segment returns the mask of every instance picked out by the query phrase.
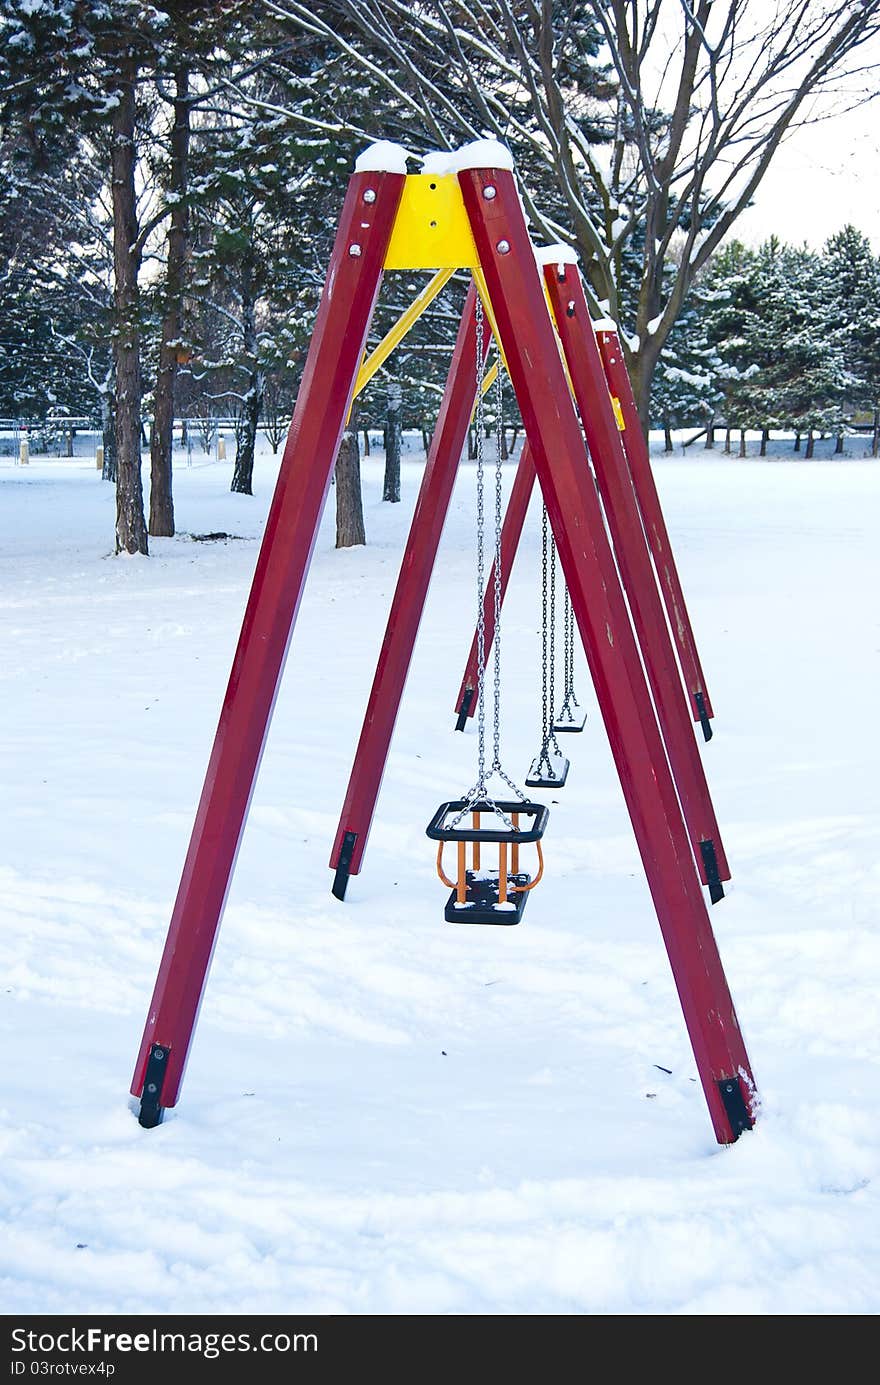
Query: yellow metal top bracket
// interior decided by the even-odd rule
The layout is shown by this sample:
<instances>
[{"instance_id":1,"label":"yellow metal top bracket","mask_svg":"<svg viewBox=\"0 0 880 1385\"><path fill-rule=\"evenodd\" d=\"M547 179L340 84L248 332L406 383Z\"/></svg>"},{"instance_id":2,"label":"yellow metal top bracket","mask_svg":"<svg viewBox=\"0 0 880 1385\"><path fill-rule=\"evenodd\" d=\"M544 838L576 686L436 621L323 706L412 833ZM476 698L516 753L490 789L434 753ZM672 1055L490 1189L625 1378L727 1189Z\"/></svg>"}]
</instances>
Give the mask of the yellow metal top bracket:
<instances>
[{"instance_id":1,"label":"yellow metal top bracket","mask_svg":"<svg viewBox=\"0 0 880 1385\"><path fill-rule=\"evenodd\" d=\"M464 205L458 180L455 175L407 174L384 264L385 270L399 270L476 268L479 264L476 248Z\"/></svg>"}]
</instances>

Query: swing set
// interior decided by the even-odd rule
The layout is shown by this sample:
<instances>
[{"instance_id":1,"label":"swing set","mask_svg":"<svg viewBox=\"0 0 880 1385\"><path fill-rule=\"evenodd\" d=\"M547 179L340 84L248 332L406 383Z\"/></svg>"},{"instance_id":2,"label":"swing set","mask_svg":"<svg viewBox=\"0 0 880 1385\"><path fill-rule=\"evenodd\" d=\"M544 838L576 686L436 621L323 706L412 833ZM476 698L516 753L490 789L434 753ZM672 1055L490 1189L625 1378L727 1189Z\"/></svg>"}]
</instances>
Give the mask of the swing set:
<instances>
[{"instance_id":1,"label":"swing set","mask_svg":"<svg viewBox=\"0 0 880 1385\"><path fill-rule=\"evenodd\" d=\"M140 1124L151 1128L177 1102L215 942L341 436L354 398L457 269L471 271L468 290L330 860L334 896L344 900L349 879L360 871L400 702L468 428L477 414L477 623L456 705L457 729L477 717L477 778L471 790L440 805L426 829L437 846L437 873L450 892L444 917L455 923L515 925L544 872L542 846L549 809L527 797L502 766L500 750L500 629L503 600L536 478L542 495L542 658L544 677L540 747L525 786L561 788L569 767L555 736L582 730L584 721L574 690L575 627L579 632L668 955L716 1138L729 1144L755 1122L755 1085L701 889L716 903L730 874L692 726L697 721L710 738L712 712L615 328L591 320L575 255L564 247L534 251L506 150L488 140L461 149L446 169L407 175L402 152L381 143L364 153L351 176L130 1091L140 1102ZM435 270L432 280L374 352L364 357L368 333L384 270ZM512 385L527 436L504 515L500 436L504 378ZM495 384L498 437L494 491L494 551L487 579L483 396ZM557 557L563 582L563 701L555 703ZM493 739L488 749L486 678L491 650ZM455 848L455 877L445 874L444 851Z\"/></svg>"}]
</instances>

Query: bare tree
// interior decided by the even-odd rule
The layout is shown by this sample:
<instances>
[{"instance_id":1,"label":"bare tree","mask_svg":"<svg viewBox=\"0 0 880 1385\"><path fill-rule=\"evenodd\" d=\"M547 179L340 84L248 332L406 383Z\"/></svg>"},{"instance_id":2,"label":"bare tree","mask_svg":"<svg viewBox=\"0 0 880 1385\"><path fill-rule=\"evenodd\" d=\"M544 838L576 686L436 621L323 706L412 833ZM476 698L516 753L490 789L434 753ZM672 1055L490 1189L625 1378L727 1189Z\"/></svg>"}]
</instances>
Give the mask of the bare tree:
<instances>
[{"instance_id":1,"label":"bare tree","mask_svg":"<svg viewBox=\"0 0 880 1385\"><path fill-rule=\"evenodd\" d=\"M596 310L619 322L643 422L647 422L651 380L662 349L696 275L756 193L782 140L799 124L829 115L827 100L834 93L837 110L873 96L867 76L879 66L868 45L880 28L880 0L773 0L588 0L566 4L545 0L429 0L336 0L318 9L290 0L266 5L281 24L338 45L349 61L387 91L398 125L402 113L412 120L410 145L449 147L489 132L512 146L523 175L524 202L536 233L549 241L567 240L578 247ZM375 134L383 134L380 111Z\"/></svg>"}]
</instances>

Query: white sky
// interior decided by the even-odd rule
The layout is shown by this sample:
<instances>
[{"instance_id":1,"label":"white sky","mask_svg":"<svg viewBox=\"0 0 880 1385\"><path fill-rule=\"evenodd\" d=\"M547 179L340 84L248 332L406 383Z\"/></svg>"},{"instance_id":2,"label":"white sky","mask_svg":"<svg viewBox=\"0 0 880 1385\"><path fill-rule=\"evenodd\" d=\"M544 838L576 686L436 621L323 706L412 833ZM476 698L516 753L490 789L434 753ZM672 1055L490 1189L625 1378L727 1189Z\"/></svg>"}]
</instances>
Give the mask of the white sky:
<instances>
[{"instance_id":1,"label":"white sky","mask_svg":"<svg viewBox=\"0 0 880 1385\"><path fill-rule=\"evenodd\" d=\"M755 198L754 205L739 218L731 234L753 246L775 232L783 241L820 248L828 238L849 221L870 238L875 253L880 254L880 98L863 107L795 131L779 150Z\"/></svg>"}]
</instances>

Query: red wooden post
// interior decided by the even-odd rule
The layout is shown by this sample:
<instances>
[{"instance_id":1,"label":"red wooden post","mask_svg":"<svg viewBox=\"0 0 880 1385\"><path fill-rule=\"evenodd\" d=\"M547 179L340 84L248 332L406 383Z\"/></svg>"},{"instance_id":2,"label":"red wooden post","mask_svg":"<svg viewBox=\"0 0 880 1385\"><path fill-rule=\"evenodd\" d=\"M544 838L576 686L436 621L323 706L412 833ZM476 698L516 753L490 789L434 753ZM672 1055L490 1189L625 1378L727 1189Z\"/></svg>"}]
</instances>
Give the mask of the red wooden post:
<instances>
[{"instance_id":1,"label":"red wooden post","mask_svg":"<svg viewBox=\"0 0 880 1385\"><path fill-rule=\"evenodd\" d=\"M622 439L651 552L654 560L689 699L693 720L701 723L706 741L712 736L711 720L714 714L700 663L695 640L650 463L648 451L616 330L604 324L597 327L596 336L610 392L619 401L625 426Z\"/></svg>"},{"instance_id":2,"label":"red wooden post","mask_svg":"<svg viewBox=\"0 0 880 1385\"><path fill-rule=\"evenodd\" d=\"M688 838L606 534L595 486L584 458L584 443L570 395L512 173L502 169L465 169L458 176L508 364L609 738L666 946L717 1140L727 1144L752 1124L753 1085L749 1063L691 854Z\"/></svg>"},{"instance_id":3,"label":"red wooden post","mask_svg":"<svg viewBox=\"0 0 880 1385\"><path fill-rule=\"evenodd\" d=\"M678 670L639 510L577 264L554 264L544 266L545 281L564 352L612 538L614 550L645 666L670 764L702 882L709 885L713 902L723 898L721 882L731 877Z\"/></svg>"},{"instance_id":4,"label":"red wooden post","mask_svg":"<svg viewBox=\"0 0 880 1385\"><path fill-rule=\"evenodd\" d=\"M342 900L349 875L359 872L382 780L390 744L433 569L476 396L476 290L472 284L467 297L443 397L407 541L329 865L337 871L332 892ZM486 322L480 350L484 359L489 344L489 328Z\"/></svg>"},{"instance_id":5,"label":"red wooden post","mask_svg":"<svg viewBox=\"0 0 880 1385\"><path fill-rule=\"evenodd\" d=\"M226 897L320 520L381 280L385 255L404 183L403 174L365 171L351 178L256 569L185 864L132 1082L132 1094L141 1097L141 1122L157 1124L163 1108L176 1103Z\"/></svg>"},{"instance_id":6,"label":"red wooden post","mask_svg":"<svg viewBox=\"0 0 880 1385\"><path fill-rule=\"evenodd\" d=\"M504 599L535 482L535 468L527 438L522 449L508 503L501 534L501 599ZM466 666L456 702L457 730L464 730L468 718L474 716L477 706L477 687L478 667L477 634L475 630ZM494 637L494 561L486 583L483 607L485 631L485 649L490 651Z\"/></svg>"}]
</instances>

